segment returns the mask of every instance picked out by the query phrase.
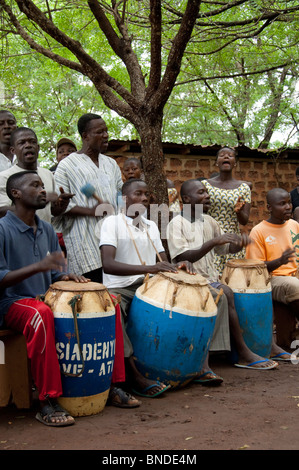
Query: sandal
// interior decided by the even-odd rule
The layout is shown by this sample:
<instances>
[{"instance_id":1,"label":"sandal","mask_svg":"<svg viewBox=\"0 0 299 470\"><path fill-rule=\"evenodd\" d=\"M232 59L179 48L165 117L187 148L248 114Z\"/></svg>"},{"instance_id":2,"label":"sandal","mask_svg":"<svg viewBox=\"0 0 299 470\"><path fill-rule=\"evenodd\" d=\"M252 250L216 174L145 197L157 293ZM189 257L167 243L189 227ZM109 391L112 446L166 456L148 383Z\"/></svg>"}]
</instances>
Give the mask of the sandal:
<instances>
[{"instance_id":1,"label":"sandal","mask_svg":"<svg viewBox=\"0 0 299 470\"><path fill-rule=\"evenodd\" d=\"M195 379L192 381L195 383L197 383L208 386L214 386L219 385L223 382L223 378L213 372L213 371L210 370L200 375Z\"/></svg>"},{"instance_id":2,"label":"sandal","mask_svg":"<svg viewBox=\"0 0 299 470\"><path fill-rule=\"evenodd\" d=\"M43 406L40 411L36 415L36 419L42 423L48 426L58 427L69 426L75 424L75 420L67 411L60 407L57 403L53 403L48 399L48 404ZM62 420L60 418L68 418ZM51 420L56 419L56 422Z\"/></svg>"},{"instance_id":3,"label":"sandal","mask_svg":"<svg viewBox=\"0 0 299 470\"><path fill-rule=\"evenodd\" d=\"M112 387L110 390L108 399L107 404L109 405L118 407L123 408L135 408L140 406L141 402L135 398L135 397L121 389L121 388L116 387Z\"/></svg>"}]
</instances>

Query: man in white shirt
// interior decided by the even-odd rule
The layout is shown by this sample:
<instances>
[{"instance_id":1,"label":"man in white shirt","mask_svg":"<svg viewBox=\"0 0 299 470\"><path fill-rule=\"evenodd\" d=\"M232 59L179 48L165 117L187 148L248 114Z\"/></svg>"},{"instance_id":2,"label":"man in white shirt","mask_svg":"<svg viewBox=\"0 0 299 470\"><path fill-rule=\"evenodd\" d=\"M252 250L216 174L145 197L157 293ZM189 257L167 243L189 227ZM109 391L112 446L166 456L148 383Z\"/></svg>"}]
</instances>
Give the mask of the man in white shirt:
<instances>
[{"instance_id":1,"label":"man in white shirt","mask_svg":"<svg viewBox=\"0 0 299 470\"><path fill-rule=\"evenodd\" d=\"M149 195L146 183L139 179L131 179L124 183L122 193L126 200L126 213L106 217L102 224L101 231L100 244L103 267L103 283L113 295L121 294L121 308L124 319L127 314L136 290L143 282L145 274L155 274L159 272L177 272L179 268L184 268L193 273L192 265L183 261L175 265L168 262L160 237L160 233L156 224L141 215L145 212L149 202ZM166 391L167 387L163 384L152 381L142 376L135 367L133 356L133 348L123 325L124 341L124 350L128 368L132 375L132 380L135 385L134 392L143 396L154 397ZM162 260L157 262L157 252Z\"/></svg>"},{"instance_id":2,"label":"man in white shirt","mask_svg":"<svg viewBox=\"0 0 299 470\"><path fill-rule=\"evenodd\" d=\"M45 208L37 210L37 215L46 222L51 223L52 216L61 214L66 208L71 194L61 193L58 197L58 190L57 190L52 172L46 168L38 167L37 163L38 159L39 147L37 136L33 130L25 127L17 127L12 133L10 138L12 151L16 156L16 164L4 171L0 172L0 217L5 216L7 210L14 210L14 206L8 197L6 191L6 182L11 175L25 170L35 170L42 180L47 194L47 203Z\"/></svg>"},{"instance_id":3,"label":"man in white shirt","mask_svg":"<svg viewBox=\"0 0 299 470\"><path fill-rule=\"evenodd\" d=\"M0 110L0 172L8 169L13 165L14 155L11 151L10 139L12 131L16 129L17 125L15 116L10 112L6 110Z\"/></svg>"},{"instance_id":4,"label":"man in white shirt","mask_svg":"<svg viewBox=\"0 0 299 470\"><path fill-rule=\"evenodd\" d=\"M214 261L215 253L234 253L250 243L249 237L245 234L241 236L231 233L224 233L215 219L206 214L210 204L210 197L203 183L195 179L186 181L182 184L181 195L184 205L189 206L191 212L185 211L171 220L167 228L167 236L169 249L172 260L177 261L186 259L193 263L195 270L208 279L212 287L223 290L228 303L229 321L229 329L238 354L238 362L235 366L255 370L266 370L278 367L276 362L253 353L247 346L243 338L234 302L233 292L229 287L219 282L219 275L215 267ZM196 208L202 206L202 213L196 213Z\"/></svg>"},{"instance_id":5,"label":"man in white shirt","mask_svg":"<svg viewBox=\"0 0 299 470\"><path fill-rule=\"evenodd\" d=\"M68 268L79 274L84 274L94 282L102 282L102 267L98 239L96 235L97 224L101 219L101 213L102 203L108 203L113 213L117 208L117 193L121 190L122 184L121 171L114 159L103 154L108 149L108 131L104 120L97 114L89 113L80 117L78 121L78 128L82 141L82 148L76 152L71 153L59 163L54 176L57 185L63 188L65 192L74 194L66 212L63 216L54 219L53 223L57 232L62 232L68 256ZM92 197L88 198L80 189L87 184L91 184L95 188L95 192L101 202Z\"/></svg>"}]
</instances>

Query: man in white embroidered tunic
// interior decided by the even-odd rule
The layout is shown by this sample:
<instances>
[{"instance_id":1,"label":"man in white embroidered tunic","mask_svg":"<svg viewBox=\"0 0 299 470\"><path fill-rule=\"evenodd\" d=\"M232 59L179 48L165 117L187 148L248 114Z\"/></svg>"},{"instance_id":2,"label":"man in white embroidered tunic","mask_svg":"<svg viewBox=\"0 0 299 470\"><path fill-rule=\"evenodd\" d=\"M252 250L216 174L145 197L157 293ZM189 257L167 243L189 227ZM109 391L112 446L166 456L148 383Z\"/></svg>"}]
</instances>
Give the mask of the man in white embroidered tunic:
<instances>
[{"instance_id":1,"label":"man in white embroidered tunic","mask_svg":"<svg viewBox=\"0 0 299 470\"><path fill-rule=\"evenodd\" d=\"M62 232L68 255L68 267L78 274L89 273L88 277L95 282L102 282L102 274L99 241L96 234L97 225L100 220L101 204L92 197L88 198L81 192L81 188L89 183L95 188L95 193L103 203L109 203L116 211L117 205L117 193L121 190L122 184L121 172L116 162L110 157L103 154L108 148L108 134L107 127L103 119L97 114L87 113L78 120L78 130L82 139L82 147L79 151L72 153L59 163L55 173L55 180L58 187L62 187L65 192L70 192L75 194L70 203L67 211L62 217L54 218L53 224L57 232ZM103 209L107 206L103 204Z\"/></svg>"}]
</instances>

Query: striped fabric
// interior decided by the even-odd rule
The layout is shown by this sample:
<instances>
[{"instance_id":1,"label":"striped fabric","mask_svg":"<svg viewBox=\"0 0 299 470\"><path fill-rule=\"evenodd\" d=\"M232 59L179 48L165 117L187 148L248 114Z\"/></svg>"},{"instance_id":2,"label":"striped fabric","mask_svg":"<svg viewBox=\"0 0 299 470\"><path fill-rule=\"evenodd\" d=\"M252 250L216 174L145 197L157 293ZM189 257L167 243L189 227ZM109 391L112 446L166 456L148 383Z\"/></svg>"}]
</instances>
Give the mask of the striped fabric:
<instances>
[{"instance_id":1,"label":"striped fabric","mask_svg":"<svg viewBox=\"0 0 299 470\"><path fill-rule=\"evenodd\" d=\"M92 271L101 267L100 250L99 251L98 225L101 221L101 217L78 216L76 217L68 216L67 212L75 206L92 207L96 205L97 201L93 198L87 198L80 190L85 184L89 183L93 185L96 193L102 200L111 204L116 212L117 206L117 193L121 190L122 184L121 172L116 162L110 157L99 153L99 167L85 154L72 153L60 162L55 172L55 180L58 187L63 187L64 191L76 194L71 200L66 213L62 216L54 218L52 222L54 227L57 232L62 232L67 251L68 267L69 271L78 275Z\"/></svg>"}]
</instances>

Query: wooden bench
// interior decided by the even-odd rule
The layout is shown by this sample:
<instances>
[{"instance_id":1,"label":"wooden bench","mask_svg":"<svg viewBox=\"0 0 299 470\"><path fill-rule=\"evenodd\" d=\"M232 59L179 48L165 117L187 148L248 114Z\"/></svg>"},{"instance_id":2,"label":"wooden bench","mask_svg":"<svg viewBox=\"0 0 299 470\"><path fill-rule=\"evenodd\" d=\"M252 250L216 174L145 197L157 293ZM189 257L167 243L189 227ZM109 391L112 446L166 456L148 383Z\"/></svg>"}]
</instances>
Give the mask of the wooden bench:
<instances>
[{"instance_id":1,"label":"wooden bench","mask_svg":"<svg viewBox=\"0 0 299 470\"><path fill-rule=\"evenodd\" d=\"M32 400L32 384L28 361L25 337L21 334L8 329L0 330L0 407L6 406L11 402L15 404L18 409L30 408Z\"/></svg>"}]
</instances>

